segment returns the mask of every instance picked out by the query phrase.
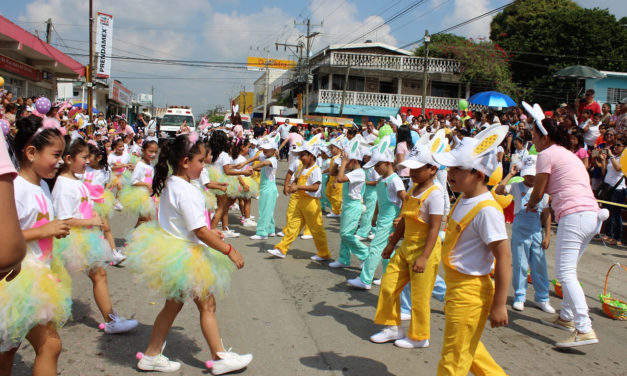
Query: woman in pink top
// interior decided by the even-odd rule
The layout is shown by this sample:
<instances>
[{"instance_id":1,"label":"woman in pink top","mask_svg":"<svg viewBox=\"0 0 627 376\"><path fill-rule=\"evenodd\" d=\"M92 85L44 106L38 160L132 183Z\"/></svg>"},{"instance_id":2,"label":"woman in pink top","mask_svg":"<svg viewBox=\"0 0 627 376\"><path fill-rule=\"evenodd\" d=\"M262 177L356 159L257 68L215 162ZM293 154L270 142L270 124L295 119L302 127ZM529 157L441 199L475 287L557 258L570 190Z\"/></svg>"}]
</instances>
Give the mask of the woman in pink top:
<instances>
[{"instance_id":1,"label":"woman in pink top","mask_svg":"<svg viewBox=\"0 0 627 376\"><path fill-rule=\"evenodd\" d=\"M600 210L592 191L588 174L584 166L576 155L570 151L570 138L565 127L559 127L553 119L545 119L540 122L536 120L532 131L533 141L538 152L535 183L527 207L527 211L533 211L545 192L552 197L551 206L555 213L557 224L555 274L562 287L564 294L560 315L542 322L564 330L574 331L568 339L556 343L556 347L571 347L599 343L596 335L591 326L585 295L577 277L577 264L590 240L599 233L602 222L609 216L606 209Z\"/></svg>"},{"instance_id":2,"label":"woman in pink top","mask_svg":"<svg viewBox=\"0 0 627 376\"><path fill-rule=\"evenodd\" d=\"M289 144L289 150L291 150L294 145L299 142L303 142L303 138L298 131L298 129L296 126L292 126L289 131L288 135L287 136L280 146L279 149L280 151L288 142ZM288 162L291 163L291 159L293 158L293 154L288 154Z\"/></svg>"}]
</instances>

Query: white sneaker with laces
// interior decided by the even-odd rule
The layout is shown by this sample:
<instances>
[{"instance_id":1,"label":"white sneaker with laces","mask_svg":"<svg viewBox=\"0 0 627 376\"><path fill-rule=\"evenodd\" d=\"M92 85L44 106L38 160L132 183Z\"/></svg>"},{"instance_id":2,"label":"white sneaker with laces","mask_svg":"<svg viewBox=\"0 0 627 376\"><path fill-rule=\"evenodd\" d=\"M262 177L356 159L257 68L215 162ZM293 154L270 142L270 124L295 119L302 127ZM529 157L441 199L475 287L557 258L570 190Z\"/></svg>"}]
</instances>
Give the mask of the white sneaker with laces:
<instances>
[{"instance_id":1,"label":"white sneaker with laces","mask_svg":"<svg viewBox=\"0 0 627 376\"><path fill-rule=\"evenodd\" d=\"M116 266L123 262L127 257L127 256L123 254L121 250L117 249L112 249L112 261L114 266Z\"/></svg>"},{"instance_id":2,"label":"white sneaker with laces","mask_svg":"<svg viewBox=\"0 0 627 376\"><path fill-rule=\"evenodd\" d=\"M287 256L280 251L281 250L276 249L269 249L266 251L276 257L284 259Z\"/></svg>"},{"instance_id":3,"label":"white sneaker with laces","mask_svg":"<svg viewBox=\"0 0 627 376\"><path fill-rule=\"evenodd\" d=\"M374 279L373 282L374 285L380 286L381 282L381 281L380 277L379 279Z\"/></svg>"},{"instance_id":4,"label":"white sneaker with laces","mask_svg":"<svg viewBox=\"0 0 627 376\"><path fill-rule=\"evenodd\" d=\"M367 239L355 234L354 236L357 240L362 241L366 240Z\"/></svg>"},{"instance_id":5,"label":"white sneaker with laces","mask_svg":"<svg viewBox=\"0 0 627 376\"><path fill-rule=\"evenodd\" d=\"M218 352L217 355L222 359L212 361L212 365L211 372L214 375L219 375L243 369L249 365L253 358L252 354L248 354L240 355L236 353L229 351L224 352Z\"/></svg>"},{"instance_id":6,"label":"white sneaker with laces","mask_svg":"<svg viewBox=\"0 0 627 376\"><path fill-rule=\"evenodd\" d=\"M116 201L116 202L113 207L114 210L118 211L122 211L124 207L121 203Z\"/></svg>"},{"instance_id":7,"label":"white sneaker with laces","mask_svg":"<svg viewBox=\"0 0 627 376\"><path fill-rule=\"evenodd\" d=\"M407 321L411 320L411 315L412 314L408 313L401 312L400 317L402 321Z\"/></svg>"},{"instance_id":8,"label":"white sneaker with laces","mask_svg":"<svg viewBox=\"0 0 627 376\"><path fill-rule=\"evenodd\" d=\"M181 363L173 361L171 361L166 357L161 354L154 356L148 356L144 355L139 361L137 365L138 369L145 371L155 371L168 373L178 371L181 367Z\"/></svg>"},{"instance_id":9,"label":"white sneaker with laces","mask_svg":"<svg viewBox=\"0 0 627 376\"><path fill-rule=\"evenodd\" d=\"M363 283L359 277L355 277L357 278L349 279L347 282L349 285L355 288L366 290L370 290L371 289L371 285Z\"/></svg>"},{"instance_id":10,"label":"white sneaker with laces","mask_svg":"<svg viewBox=\"0 0 627 376\"><path fill-rule=\"evenodd\" d=\"M278 235L275 233L271 233L267 236L272 237L274 237Z\"/></svg>"},{"instance_id":11,"label":"white sneaker with laces","mask_svg":"<svg viewBox=\"0 0 627 376\"><path fill-rule=\"evenodd\" d=\"M330 258L324 258L317 255L315 255L310 257L311 260L316 261L322 262L323 261L328 261L332 259Z\"/></svg>"},{"instance_id":12,"label":"white sneaker with laces","mask_svg":"<svg viewBox=\"0 0 627 376\"><path fill-rule=\"evenodd\" d=\"M105 323L104 328L104 332L107 334L114 334L125 333L133 329L138 326L138 321L133 319L126 319L122 317L119 317L117 312L118 311L114 310L114 314L108 314L112 321Z\"/></svg>"},{"instance_id":13,"label":"white sneaker with laces","mask_svg":"<svg viewBox=\"0 0 627 376\"><path fill-rule=\"evenodd\" d=\"M368 236L368 238L369 240L373 240L375 236L374 233L370 233Z\"/></svg>"},{"instance_id":14,"label":"white sneaker with laces","mask_svg":"<svg viewBox=\"0 0 627 376\"><path fill-rule=\"evenodd\" d=\"M512 304L512 308L517 311L523 311L524 309L524 302L522 302L518 301L520 302L515 302Z\"/></svg>"},{"instance_id":15,"label":"white sneaker with laces","mask_svg":"<svg viewBox=\"0 0 627 376\"><path fill-rule=\"evenodd\" d=\"M303 235L299 237L303 240L308 240L313 239L313 236L311 235Z\"/></svg>"},{"instance_id":16,"label":"white sneaker with laces","mask_svg":"<svg viewBox=\"0 0 627 376\"><path fill-rule=\"evenodd\" d=\"M332 261L334 262L330 262L328 266L331 268L343 268L351 266L338 261Z\"/></svg>"},{"instance_id":17,"label":"white sneaker with laces","mask_svg":"<svg viewBox=\"0 0 627 376\"><path fill-rule=\"evenodd\" d=\"M556 311L551 305L549 301L544 301L546 302L534 302L534 305L543 311L547 313L553 314L557 312Z\"/></svg>"},{"instance_id":18,"label":"white sneaker with laces","mask_svg":"<svg viewBox=\"0 0 627 376\"><path fill-rule=\"evenodd\" d=\"M256 227L257 225L257 223L253 220L250 218L243 220L243 226L246 227Z\"/></svg>"},{"instance_id":19,"label":"white sneaker with laces","mask_svg":"<svg viewBox=\"0 0 627 376\"><path fill-rule=\"evenodd\" d=\"M395 341L404 337L404 332L401 326L388 326L381 331L375 334L370 337L370 341L374 343L384 343L392 341Z\"/></svg>"},{"instance_id":20,"label":"white sneaker with laces","mask_svg":"<svg viewBox=\"0 0 627 376\"><path fill-rule=\"evenodd\" d=\"M427 340L415 341L407 337L396 340L394 343L395 346L402 348L409 348L407 349L416 348L424 348L429 347L429 340Z\"/></svg>"},{"instance_id":21,"label":"white sneaker with laces","mask_svg":"<svg viewBox=\"0 0 627 376\"><path fill-rule=\"evenodd\" d=\"M266 236L254 235L249 238L252 240L265 240L269 238Z\"/></svg>"},{"instance_id":22,"label":"white sneaker with laces","mask_svg":"<svg viewBox=\"0 0 627 376\"><path fill-rule=\"evenodd\" d=\"M240 233L238 233L232 230L228 229L224 231L223 230L224 237L227 238L236 238L240 236Z\"/></svg>"},{"instance_id":23,"label":"white sneaker with laces","mask_svg":"<svg viewBox=\"0 0 627 376\"><path fill-rule=\"evenodd\" d=\"M281 231L280 231L275 234L279 237L283 237L285 236L283 232Z\"/></svg>"},{"instance_id":24,"label":"white sneaker with laces","mask_svg":"<svg viewBox=\"0 0 627 376\"><path fill-rule=\"evenodd\" d=\"M341 216L338 214L336 214L332 212L330 212L330 213L326 215L326 217L331 218L337 218Z\"/></svg>"}]
</instances>

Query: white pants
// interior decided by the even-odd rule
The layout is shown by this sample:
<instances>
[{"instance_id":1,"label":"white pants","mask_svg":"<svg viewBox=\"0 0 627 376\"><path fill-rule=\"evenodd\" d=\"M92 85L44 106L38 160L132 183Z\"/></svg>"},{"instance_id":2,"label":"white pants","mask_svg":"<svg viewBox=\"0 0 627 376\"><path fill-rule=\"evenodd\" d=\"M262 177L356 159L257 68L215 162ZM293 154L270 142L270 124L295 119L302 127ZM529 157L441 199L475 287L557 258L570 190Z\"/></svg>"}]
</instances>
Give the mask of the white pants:
<instances>
[{"instance_id":1,"label":"white pants","mask_svg":"<svg viewBox=\"0 0 627 376\"><path fill-rule=\"evenodd\" d=\"M584 291L577 278L577 265L586 247L594 236L599 233L602 221L597 212L589 211L584 211L567 215L560 218L557 231L556 246L555 273L557 280L562 284L563 298L560 314L561 318L568 321L573 320L576 329L583 334L592 330Z\"/></svg>"}]
</instances>

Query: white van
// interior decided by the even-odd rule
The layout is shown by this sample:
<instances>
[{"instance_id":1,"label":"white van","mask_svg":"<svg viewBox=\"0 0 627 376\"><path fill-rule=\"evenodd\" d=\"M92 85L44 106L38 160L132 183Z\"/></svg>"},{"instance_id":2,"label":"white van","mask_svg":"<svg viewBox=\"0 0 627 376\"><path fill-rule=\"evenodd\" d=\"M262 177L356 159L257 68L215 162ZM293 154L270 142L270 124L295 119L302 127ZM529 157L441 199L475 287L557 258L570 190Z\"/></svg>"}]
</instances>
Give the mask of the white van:
<instances>
[{"instance_id":1,"label":"white van","mask_svg":"<svg viewBox=\"0 0 627 376\"><path fill-rule=\"evenodd\" d=\"M172 106L168 107L161 121L159 131L160 137L164 137L171 138L175 137L184 121L185 121L192 131L196 131L196 125L194 116L190 107L188 106Z\"/></svg>"},{"instance_id":2,"label":"white van","mask_svg":"<svg viewBox=\"0 0 627 376\"><path fill-rule=\"evenodd\" d=\"M253 127L251 122L251 118L249 114L240 114L240 115L242 122L242 126L244 131L244 135L254 134L253 133ZM229 126L231 124L230 117L230 113L227 113L224 118L223 124L221 125L225 126Z\"/></svg>"}]
</instances>

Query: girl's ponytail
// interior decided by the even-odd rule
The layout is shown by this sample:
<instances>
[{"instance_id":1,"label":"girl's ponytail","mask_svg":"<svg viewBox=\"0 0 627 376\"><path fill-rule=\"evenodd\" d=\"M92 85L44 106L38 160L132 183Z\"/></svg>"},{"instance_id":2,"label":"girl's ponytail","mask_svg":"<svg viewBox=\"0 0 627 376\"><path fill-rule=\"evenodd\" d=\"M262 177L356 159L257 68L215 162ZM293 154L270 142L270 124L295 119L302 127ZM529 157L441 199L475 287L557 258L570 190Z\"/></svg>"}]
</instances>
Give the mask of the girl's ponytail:
<instances>
[{"instance_id":1,"label":"girl's ponytail","mask_svg":"<svg viewBox=\"0 0 627 376\"><path fill-rule=\"evenodd\" d=\"M159 196L164 186L169 173L168 162L170 150L174 141L170 140L162 143L157 164L155 165L154 170L155 171L152 186L153 196Z\"/></svg>"}]
</instances>

